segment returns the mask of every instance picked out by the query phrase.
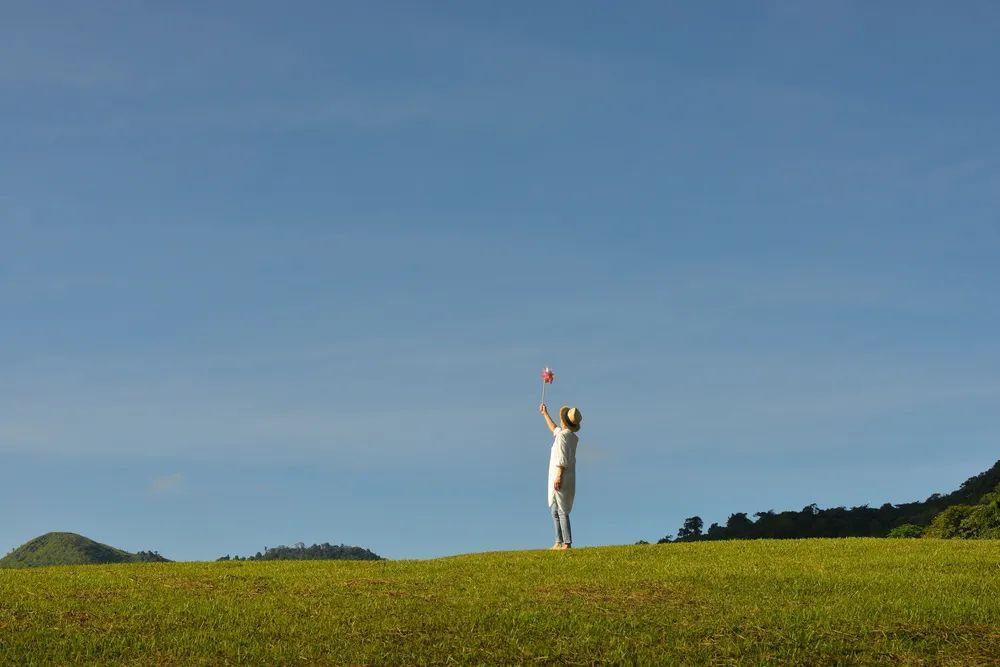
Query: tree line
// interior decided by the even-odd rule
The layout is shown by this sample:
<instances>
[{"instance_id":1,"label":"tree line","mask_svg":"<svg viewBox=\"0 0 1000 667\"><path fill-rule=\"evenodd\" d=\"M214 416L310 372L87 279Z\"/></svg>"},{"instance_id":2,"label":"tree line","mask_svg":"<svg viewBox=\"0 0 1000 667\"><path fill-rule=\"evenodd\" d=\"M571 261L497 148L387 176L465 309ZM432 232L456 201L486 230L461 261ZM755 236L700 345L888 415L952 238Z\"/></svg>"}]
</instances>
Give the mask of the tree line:
<instances>
[{"instance_id":1,"label":"tree line","mask_svg":"<svg viewBox=\"0 0 1000 667\"><path fill-rule=\"evenodd\" d=\"M731 514L723 525L712 523L706 530L701 516L687 517L674 535L665 535L658 543L708 540L817 538L822 537L916 537L925 535L929 537L1000 537L1000 460L992 468L965 481L958 490L945 495L935 494L923 501L900 504L886 503L877 508L868 506L820 508L814 503L798 511L759 511L751 514L740 512Z\"/></svg>"},{"instance_id":2,"label":"tree line","mask_svg":"<svg viewBox=\"0 0 1000 667\"><path fill-rule=\"evenodd\" d=\"M282 545L275 547L264 547L263 551L247 557L225 555L217 559L217 561L295 560L384 560L379 555L367 549L358 546L338 545L326 543L308 546L300 542L290 546Z\"/></svg>"}]
</instances>

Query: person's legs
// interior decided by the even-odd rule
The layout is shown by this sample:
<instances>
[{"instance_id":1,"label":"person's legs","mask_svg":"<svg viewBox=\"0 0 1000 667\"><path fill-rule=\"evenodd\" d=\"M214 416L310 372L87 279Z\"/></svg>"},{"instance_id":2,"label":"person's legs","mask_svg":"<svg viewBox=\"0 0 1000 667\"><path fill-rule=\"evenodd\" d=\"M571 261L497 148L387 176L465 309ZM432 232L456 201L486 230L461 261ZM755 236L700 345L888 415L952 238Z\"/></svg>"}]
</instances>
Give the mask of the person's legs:
<instances>
[{"instance_id":1,"label":"person's legs","mask_svg":"<svg viewBox=\"0 0 1000 667\"><path fill-rule=\"evenodd\" d=\"M558 502L555 506L554 518L555 516L559 525L559 529L562 539L562 544L567 548L572 542L572 538L569 514L570 513L558 508Z\"/></svg>"},{"instance_id":2,"label":"person's legs","mask_svg":"<svg viewBox=\"0 0 1000 667\"><path fill-rule=\"evenodd\" d=\"M558 504L554 502L550 507L552 513L555 533L555 543L553 548L560 547L563 543L563 536L561 530L561 523L559 513Z\"/></svg>"}]
</instances>

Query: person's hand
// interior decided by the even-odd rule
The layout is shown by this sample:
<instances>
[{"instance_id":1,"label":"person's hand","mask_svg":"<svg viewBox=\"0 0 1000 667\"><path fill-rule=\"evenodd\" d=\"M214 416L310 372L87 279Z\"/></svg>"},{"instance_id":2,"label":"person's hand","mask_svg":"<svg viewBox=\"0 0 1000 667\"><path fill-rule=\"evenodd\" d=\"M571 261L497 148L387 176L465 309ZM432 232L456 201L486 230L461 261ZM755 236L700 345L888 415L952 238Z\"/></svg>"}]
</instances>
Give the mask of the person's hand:
<instances>
[{"instance_id":1,"label":"person's hand","mask_svg":"<svg viewBox=\"0 0 1000 667\"><path fill-rule=\"evenodd\" d=\"M547 408L546 404L542 403L539 406L539 412L544 415L547 414Z\"/></svg>"},{"instance_id":2,"label":"person's hand","mask_svg":"<svg viewBox=\"0 0 1000 667\"><path fill-rule=\"evenodd\" d=\"M561 477L557 477L554 482L554 489L557 491L561 490L562 482Z\"/></svg>"}]
</instances>

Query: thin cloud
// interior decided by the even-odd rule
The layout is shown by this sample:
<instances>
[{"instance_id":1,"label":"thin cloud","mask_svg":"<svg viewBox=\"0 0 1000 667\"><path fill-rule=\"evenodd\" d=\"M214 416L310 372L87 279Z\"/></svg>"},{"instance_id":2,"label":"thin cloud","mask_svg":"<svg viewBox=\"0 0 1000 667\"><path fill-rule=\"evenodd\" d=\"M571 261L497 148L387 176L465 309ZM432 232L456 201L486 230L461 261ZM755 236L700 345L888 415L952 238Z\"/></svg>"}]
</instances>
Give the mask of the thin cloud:
<instances>
[{"instance_id":1,"label":"thin cloud","mask_svg":"<svg viewBox=\"0 0 1000 667\"><path fill-rule=\"evenodd\" d=\"M182 473L171 473L154 478L149 487L149 492L153 495L163 495L177 490L182 486L184 479Z\"/></svg>"}]
</instances>

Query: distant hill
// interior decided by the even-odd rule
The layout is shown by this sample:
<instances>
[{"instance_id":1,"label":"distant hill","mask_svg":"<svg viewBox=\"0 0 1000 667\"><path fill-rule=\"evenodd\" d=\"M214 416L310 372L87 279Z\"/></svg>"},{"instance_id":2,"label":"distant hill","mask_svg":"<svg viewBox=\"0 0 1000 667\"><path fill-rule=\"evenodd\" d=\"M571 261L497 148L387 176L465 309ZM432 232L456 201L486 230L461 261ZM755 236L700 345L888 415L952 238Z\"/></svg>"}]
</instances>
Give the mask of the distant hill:
<instances>
[{"instance_id":1,"label":"distant hill","mask_svg":"<svg viewBox=\"0 0 1000 667\"><path fill-rule=\"evenodd\" d=\"M65 532L52 532L33 539L16 549L0 560L0 568L19 568L58 565L72 565L141 562L170 562L156 552L146 551L131 553L94 541L78 534Z\"/></svg>"},{"instance_id":2,"label":"distant hill","mask_svg":"<svg viewBox=\"0 0 1000 667\"><path fill-rule=\"evenodd\" d=\"M689 517L678 531L676 541L724 540L731 539L841 537L885 537L894 529L909 526L924 528L945 509L956 506L973 506L1000 485L1000 460L989 469L968 479L957 490L944 495L935 493L923 501L898 504L886 503L878 507L872 506L821 508L814 504L797 511L776 512L769 510L755 512L752 519L745 513L732 513L724 525L713 524L703 533L703 521L699 516ZM672 541L669 535L660 542Z\"/></svg>"},{"instance_id":3,"label":"distant hill","mask_svg":"<svg viewBox=\"0 0 1000 667\"><path fill-rule=\"evenodd\" d=\"M301 542L291 546L265 547L264 552L258 552L252 556L244 557L227 555L217 559L219 561L238 560L385 560L380 556L367 549L357 546L322 544L316 544L307 547Z\"/></svg>"}]
</instances>

